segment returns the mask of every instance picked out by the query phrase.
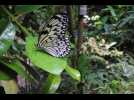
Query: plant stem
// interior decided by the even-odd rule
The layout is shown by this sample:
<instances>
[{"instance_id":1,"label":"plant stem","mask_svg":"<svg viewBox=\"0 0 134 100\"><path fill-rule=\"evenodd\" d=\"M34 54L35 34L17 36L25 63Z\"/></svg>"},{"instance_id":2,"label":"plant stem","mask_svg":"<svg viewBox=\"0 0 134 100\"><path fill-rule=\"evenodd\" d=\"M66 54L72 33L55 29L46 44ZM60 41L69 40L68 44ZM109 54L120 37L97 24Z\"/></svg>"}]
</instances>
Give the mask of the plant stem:
<instances>
[{"instance_id":1,"label":"plant stem","mask_svg":"<svg viewBox=\"0 0 134 100\"><path fill-rule=\"evenodd\" d=\"M87 5L80 5L79 8L79 24L78 29L79 33L78 31L79 35L78 33L77 46L77 65L78 67L78 62L80 54L80 51L81 45L83 41L83 30L84 32L83 20L82 20L84 15L87 15Z\"/></svg>"}]
</instances>

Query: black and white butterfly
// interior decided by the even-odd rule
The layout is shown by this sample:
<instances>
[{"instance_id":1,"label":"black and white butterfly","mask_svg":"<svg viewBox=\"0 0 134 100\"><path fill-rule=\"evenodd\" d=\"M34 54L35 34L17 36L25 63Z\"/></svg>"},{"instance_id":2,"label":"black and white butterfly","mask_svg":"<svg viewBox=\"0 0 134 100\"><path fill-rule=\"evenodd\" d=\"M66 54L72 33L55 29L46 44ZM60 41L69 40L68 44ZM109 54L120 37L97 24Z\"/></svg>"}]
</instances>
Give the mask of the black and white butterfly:
<instances>
[{"instance_id":1,"label":"black and white butterfly","mask_svg":"<svg viewBox=\"0 0 134 100\"><path fill-rule=\"evenodd\" d=\"M67 35L65 34L68 28L68 17L66 13L59 13L61 14L57 14L51 18L43 31L40 35L38 41L38 47L51 55L57 57L62 57L68 54L70 50L70 48L69 39Z\"/></svg>"}]
</instances>

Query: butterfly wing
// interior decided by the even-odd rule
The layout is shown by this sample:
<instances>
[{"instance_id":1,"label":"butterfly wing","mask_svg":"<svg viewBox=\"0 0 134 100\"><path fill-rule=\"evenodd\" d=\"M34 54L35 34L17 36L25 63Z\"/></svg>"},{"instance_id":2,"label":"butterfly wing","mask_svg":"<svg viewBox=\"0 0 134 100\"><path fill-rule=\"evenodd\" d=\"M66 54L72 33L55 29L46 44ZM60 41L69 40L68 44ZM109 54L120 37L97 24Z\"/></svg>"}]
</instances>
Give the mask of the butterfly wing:
<instances>
[{"instance_id":1,"label":"butterfly wing","mask_svg":"<svg viewBox=\"0 0 134 100\"><path fill-rule=\"evenodd\" d=\"M67 36L65 34L66 31L68 26L68 18L66 14L57 14L57 15L51 18L42 34L40 36L38 44L38 47L42 49L53 56L57 57L61 57L66 55L68 54L70 49L69 40Z\"/></svg>"}]
</instances>

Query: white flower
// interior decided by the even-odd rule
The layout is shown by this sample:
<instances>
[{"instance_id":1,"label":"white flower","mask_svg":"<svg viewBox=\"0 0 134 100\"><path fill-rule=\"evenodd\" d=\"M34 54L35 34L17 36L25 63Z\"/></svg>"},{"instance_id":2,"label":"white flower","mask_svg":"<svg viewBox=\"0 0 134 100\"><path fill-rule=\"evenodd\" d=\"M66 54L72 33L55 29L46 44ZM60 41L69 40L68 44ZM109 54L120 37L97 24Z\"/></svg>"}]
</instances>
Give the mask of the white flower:
<instances>
[{"instance_id":1,"label":"white flower","mask_svg":"<svg viewBox=\"0 0 134 100\"><path fill-rule=\"evenodd\" d=\"M95 20L95 16L92 16L91 19L92 20L94 21Z\"/></svg>"},{"instance_id":2,"label":"white flower","mask_svg":"<svg viewBox=\"0 0 134 100\"><path fill-rule=\"evenodd\" d=\"M97 20L101 17L98 15L96 15L95 18Z\"/></svg>"},{"instance_id":3,"label":"white flower","mask_svg":"<svg viewBox=\"0 0 134 100\"><path fill-rule=\"evenodd\" d=\"M94 21L99 19L101 17L98 15L94 16L92 16L91 19L92 20Z\"/></svg>"},{"instance_id":4,"label":"white flower","mask_svg":"<svg viewBox=\"0 0 134 100\"><path fill-rule=\"evenodd\" d=\"M83 19L83 21L86 25L88 23L90 19L88 15L85 15Z\"/></svg>"},{"instance_id":5,"label":"white flower","mask_svg":"<svg viewBox=\"0 0 134 100\"><path fill-rule=\"evenodd\" d=\"M88 15L84 15L84 18L88 20L90 20L90 17Z\"/></svg>"}]
</instances>

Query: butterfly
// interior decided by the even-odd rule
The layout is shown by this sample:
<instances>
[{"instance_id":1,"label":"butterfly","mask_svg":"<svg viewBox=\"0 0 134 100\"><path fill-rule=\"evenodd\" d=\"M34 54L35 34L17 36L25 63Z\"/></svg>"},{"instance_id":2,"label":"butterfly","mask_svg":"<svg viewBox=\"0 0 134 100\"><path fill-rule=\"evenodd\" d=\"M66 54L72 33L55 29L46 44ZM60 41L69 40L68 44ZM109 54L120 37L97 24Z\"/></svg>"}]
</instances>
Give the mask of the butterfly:
<instances>
[{"instance_id":1,"label":"butterfly","mask_svg":"<svg viewBox=\"0 0 134 100\"><path fill-rule=\"evenodd\" d=\"M68 28L68 17L66 13L59 13L61 14L57 14L50 19L46 25L44 29L41 33L39 37L37 46L44 51L48 53L53 56L58 57L62 57L66 56L69 52L70 50L69 37L65 34Z\"/></svg>"}]
</instances>

